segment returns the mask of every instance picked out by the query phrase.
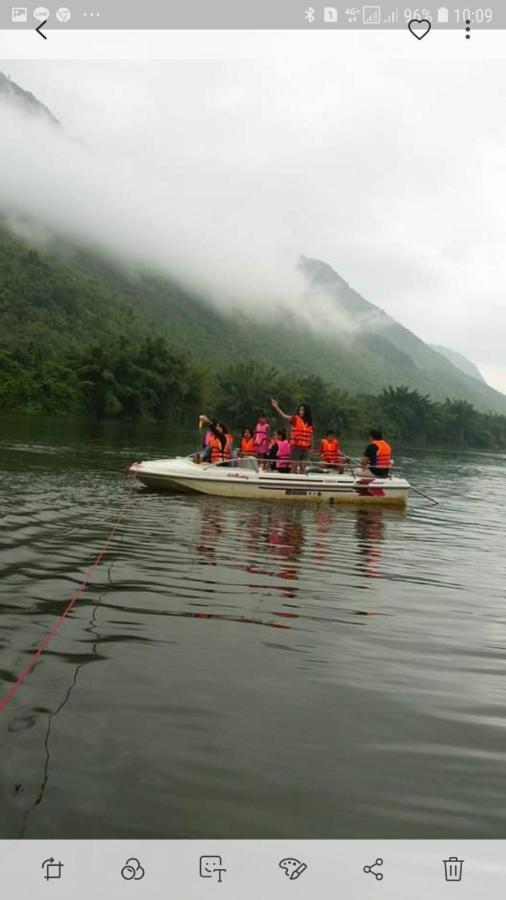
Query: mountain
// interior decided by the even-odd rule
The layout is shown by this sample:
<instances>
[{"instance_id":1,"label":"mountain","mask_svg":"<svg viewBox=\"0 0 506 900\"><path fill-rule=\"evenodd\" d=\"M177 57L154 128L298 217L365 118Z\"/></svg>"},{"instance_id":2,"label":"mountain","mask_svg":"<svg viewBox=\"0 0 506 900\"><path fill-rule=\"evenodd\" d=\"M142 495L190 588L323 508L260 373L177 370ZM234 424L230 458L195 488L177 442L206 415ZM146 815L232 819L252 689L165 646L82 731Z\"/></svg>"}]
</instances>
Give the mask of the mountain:
<instances>
[{"instance_id":1,"label":"mountain","mask_svg":"<svg viewBox=\"0 0 506 900\"><path fill-rule=\"evenodd\" d=\"M464 355L452 349L439 345L430 345L435 351L441 354L449 360L456 367L466 374L486 384L486 382L478 367Z\"/></svg>"},{"instance_id":2,"label":"mountain","mask_svg":"<svg viewBox=\"0 0 506 900\"><path fill-rule=\"evenodd\" d=\"M173 348L217 375L234 362L254 360L300 376L315 375L353 393L375 394L388 385L406 385L441 401L447 398L468 400L480 410L506 413L506 397L475 378L467 375L377 307L357 294L331 267L319 261L303 258L300 263L308 285L305 302L316 301L323 292L335 308L339 321L346 319L348 330L343 334L337 326L324 332L311 329L293 316L263 323L240 313L224 314L174 282L155 277L129 277L97 255L55 245L43 251L12 235L6 228L0 229L0 345L5 351L43 355L56 360L86 342L111 340L119 335L164 335Z\"/></svg>"},{"instance_id":3,"label":"mountain","mask_svg":"<svg viewBox=\"0 0 506 900\"><path fill-rule=\"evenodd\" d=\"M385 387L403 385L441 401L447 398L469 401L479 410L506 414L506 398L423 341L353 289L331 266L319 260L301 257L298 264L307 288L300 300L303 309L262 318L239 311L224 313L174 280L146 274L130 275L98 253L70 245L57 235L50 244L46 234L44 249L12 233L0 212L0 350L15 356L15 364L30 367L33 358L48 358L56 363L95 341L112 341L119 336L165 336L173 349L208 370L212 379L234 363L253 360L301 377L316 375L349 393L376 395ZM37 99L0 73L0 95L36 116L42 116L57 125L56 117ZM21 222L23 235L35 231L40 223ZM311 310L319 311L319 325L311 321Z\"/></svg>"},{"instance_id":4,"label":"mountain","mask_svg":"<svg viewBox=\"0 0 506 900\"><path fill-rule=\"evenodd\" d=\"M468 400L479 409L485 411L506 412L506 396L487 385L485 381L465 372L441 354L351 288L347 282L326 263L302 257L300 265L312 291L325 294L332 299L335 309L356 327L342 337L334 331L327 331L320 341L327 346L333 345L345 369L344 386L349 389L376 393L385 386L403 384L427 394L438 401L447 398Z\"/></svg>"},{"instance_id":5,"label":"mountain","mask_svg":"<svg viewBox=\"0 0 506 900\"><path fill-rule=\"evenodd\" d=\"M39 101L33 94L23 89L0 71L0 98L7 100L20 109L33 115L37 115L45 119L55 125L59 125L59 122L46 106Z\"/></svg>"}]
</instances>

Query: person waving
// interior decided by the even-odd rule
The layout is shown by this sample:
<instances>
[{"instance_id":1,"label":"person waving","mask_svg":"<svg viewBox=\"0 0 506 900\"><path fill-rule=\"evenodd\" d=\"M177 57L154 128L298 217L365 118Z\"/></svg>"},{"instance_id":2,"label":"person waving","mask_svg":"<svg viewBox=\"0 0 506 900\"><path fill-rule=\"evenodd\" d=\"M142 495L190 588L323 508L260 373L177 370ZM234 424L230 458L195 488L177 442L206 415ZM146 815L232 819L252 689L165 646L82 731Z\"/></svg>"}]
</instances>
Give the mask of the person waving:
<instances>
[{"instance_id":1,"label":"person waving","mask_svg":"<svg viewBox=\"0 0 506 900\"><path fill-rule=\"evenodd\" d=\"M277 399L271 398L271 402L272 406L280 416L290 423L291 427L290 444L291 444L292 472L296 474L300 474L304 472L306 464L309 460L314 430L311 409L309 405L305 403L300 404L297 411L294 415L289 415L280 409Z\"/></svg>"}]
</instances>

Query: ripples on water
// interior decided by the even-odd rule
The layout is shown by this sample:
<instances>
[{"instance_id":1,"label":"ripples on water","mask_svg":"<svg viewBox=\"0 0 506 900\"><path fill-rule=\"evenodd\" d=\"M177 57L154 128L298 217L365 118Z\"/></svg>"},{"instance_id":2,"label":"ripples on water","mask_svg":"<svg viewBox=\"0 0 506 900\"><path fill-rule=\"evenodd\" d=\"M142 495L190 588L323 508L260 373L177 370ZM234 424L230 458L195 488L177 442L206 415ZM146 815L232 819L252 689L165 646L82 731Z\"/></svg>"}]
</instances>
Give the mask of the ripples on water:
<instances>
[{"instance_id":1,"label":"ripples on water","mask_svg":"<svg viewBox=\"0 0 506 900\"><path fill-rule=\"evenodd\" d=\"M407 475L442 502L436 508L416 499L405 514L390 510L262 503L155 494L136 488L117 538L89 588L12 704L0 716L0 833L2 837L171 837L504 836L506 819L503 774L506 757L506 666L504 458L470 453L457 462L448 453L406 458ZM32 442L12 433L0 445L0 563L2 567L0 636L2 693L14 679L85 574L127 497L122 473L128 461L139 456L142 432L109 439L86 433ZM149 454L169 453L156 434L149 439Z\"/></svg>"}]
</instances>

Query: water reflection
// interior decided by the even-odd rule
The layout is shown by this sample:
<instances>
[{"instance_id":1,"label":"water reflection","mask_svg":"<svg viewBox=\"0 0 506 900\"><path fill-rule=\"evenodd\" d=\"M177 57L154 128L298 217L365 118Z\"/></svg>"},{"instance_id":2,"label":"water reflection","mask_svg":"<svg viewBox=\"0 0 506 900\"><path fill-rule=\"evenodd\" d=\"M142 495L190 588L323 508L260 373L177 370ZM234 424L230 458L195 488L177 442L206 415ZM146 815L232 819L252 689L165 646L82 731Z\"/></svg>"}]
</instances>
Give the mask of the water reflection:
<instances>
[{"instance_id":1,"label":"water reflection","mask_svg":"<svg viewBox=\"0 0 506 900\"><path fill-rule=\"evenodd\" d=\"M505 711L504 698L504 463L491 458L462 468L466 480L459 480L454 457L438 454L424 460L423 486L445 499L437 509L413 504L406 513L377 508L255 503L139 492L104 568L0 722L2 819L2 837L252 837L503 836L506 820L503 780ZM108 436L85 428L44 436L43 426L17 436L9 436L0 471L0 500L7 515L0 521L3 574L0 584L1 678L10 684L78 582L124 499L121 471L147 439L144 429ZM166 453L170 434L148 434L153 456Z\"/></svg>"},{"instance_id":2,"label":"water reflection","mask_svg":"<svg viewBox=\"0 0 506 900\"><path fill-rule=\"evenodd\" d=\"M367 508L360 508L356 511L355 528L359 556L358 569L368 578L379 578L381 574L382 545L385 538L385 511L378 507Z\"/></svg>"}]
</instances>

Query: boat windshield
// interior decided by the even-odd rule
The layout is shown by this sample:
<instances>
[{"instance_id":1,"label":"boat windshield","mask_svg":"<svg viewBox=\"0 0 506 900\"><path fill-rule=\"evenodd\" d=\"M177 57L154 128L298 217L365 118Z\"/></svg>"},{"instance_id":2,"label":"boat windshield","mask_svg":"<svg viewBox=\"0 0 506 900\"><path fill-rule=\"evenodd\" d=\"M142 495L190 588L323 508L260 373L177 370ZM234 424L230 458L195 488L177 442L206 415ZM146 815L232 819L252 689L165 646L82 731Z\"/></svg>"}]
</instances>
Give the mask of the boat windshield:
<instances>
[{"instance_id":1,"label":"boat windshield","mask_svg":"<svg viewBox=\"0 0 506 900\"><path fill-rule=\"evenodd\" d=\"M215 463L212 465L218 465L222 467L245 469L256 472L258 471L258 463L256 457L244 457L240 458L236 458L220 463Z\"/></svg>"}]
</instances>

